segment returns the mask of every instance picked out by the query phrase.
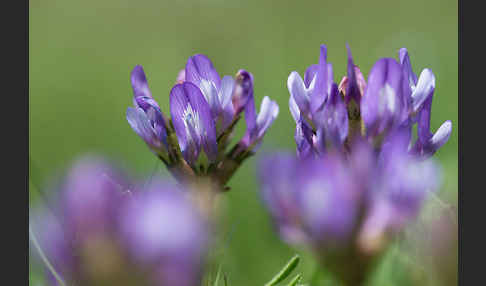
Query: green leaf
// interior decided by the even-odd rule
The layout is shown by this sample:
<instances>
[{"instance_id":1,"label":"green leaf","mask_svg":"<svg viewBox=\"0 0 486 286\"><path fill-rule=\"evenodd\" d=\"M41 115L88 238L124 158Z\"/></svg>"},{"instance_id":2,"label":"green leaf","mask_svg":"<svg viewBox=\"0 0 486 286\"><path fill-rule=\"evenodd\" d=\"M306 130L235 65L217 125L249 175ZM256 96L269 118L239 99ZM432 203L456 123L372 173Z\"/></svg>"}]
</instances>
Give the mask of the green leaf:
<instances>
[{"instance_id":1,"label":"green leaf","mask_svg":"<svg viewBox=\"0 0 486 286\"><path fill-rule=\"evenodd\" d=\"M282 281L290 275L292 271L296 268L300 260L300 259L299 255L296 255L290 259L288 263L284 266L280 272L273 277L270 281L265 284L265 286L272 286L276 285L280 282Z\"/></svg>"},{"instance_id":2,"label":"green leaf","mask_svg":"<svg viewBox=\"0 0 486 286\"><path fill-rule=\"evenodd\" d=\"M289 284L286 285L288 286L296 286L298 282L299 283L300 282L302 278L302 274L299 274L295 276L289 283Z\"/></svg>"},{"instance_id":3,"label":"green leaf","mask_svg":"<svg viewBox=\"0 0 486 286\"><path fill-rule=\"evenodd\" d=\"M220 278L221 270L221 264L218 268L218 269L215 280L214 281L213 286L218 286Z\"/></svg>"}]
</instances>

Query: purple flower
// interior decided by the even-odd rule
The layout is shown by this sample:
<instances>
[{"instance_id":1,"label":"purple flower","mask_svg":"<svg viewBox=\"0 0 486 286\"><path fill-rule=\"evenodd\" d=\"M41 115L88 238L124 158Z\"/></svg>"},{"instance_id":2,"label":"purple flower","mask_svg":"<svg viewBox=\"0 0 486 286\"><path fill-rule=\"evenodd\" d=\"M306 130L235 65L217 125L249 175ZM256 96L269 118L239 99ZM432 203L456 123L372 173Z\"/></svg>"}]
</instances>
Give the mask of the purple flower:
<instances>
[{"instance_id":1,"label":"purple flower","mask_svg":"<svg viewBox=\"0 0 486 286\"><path fill-rule=\"evenodd\" d=\"M70 170L62 187L63 213L69 233L73 235L73 238L83 240L83 236L93 236L93 234L111 231L118 214L118 207L130 186L126 178L126 175L112 167L109 163L99 158L93 157L84 157L76 162Z\"/></svg>"},{"instance_id":2,"label":"purple flower","mask_svg":"<svg viewBox=\"0 0 486 286\"><path fill-rule=\"evenodd\" d=\"M174 86L170 93L170 103L172 120L174 127L184 159L191 165L195 164L202 147L210 161L215 161L217 154L216 132L214 122L211 117L211 112L210 107L198 87L187 81Z\"/></svg>"},{"instance_id":3,"label":"purple flower","mask_svg":"<svg viewBox=\"0 0 486 286\"><path fill-rule=\"evenodd\" d=\"M418 137L412 149L413 153L422 157L427 158L431 156L441 147L447 142L450 136L452 129L452 124L450 120L445 121L433 135L430 131L430 115L431 111L432 95L430 98L425 101L424 106L419 115L417 131L418 131Z\"/></svg>"},{"instance_id":4,"label":"purple flower","mask_svg":"<svg viewBox=\"0 0 486 286\"><path fill-rule=\"evenodd\" d=\"M208 241L207 224L203 216L191 202L189 192L185 189L165 183L157 179L147 188L131 188L125 175L102 159L91 157L77 161L68 174L52 204L54 213L44 212L30 221L39 243L47 258L68 286L75 282L85 285L168 285L192 286L200 285ZM48 278L52 285L58 285L52 273L48 273Z\"/></svg>"},{"instance_id":5,"label":"purple flower","mask_svg":"<svg viewBox=\"0 0 486 286\"><path fill-rule=\"evenodd\" d=\"M268 128L278 115L278 105L267 97L263 99L260 109L260 114L256 115L253 85L253 76L247 70L239 70L234 80L230 75L221 78L208 57L204 55L198 54L189 58L184 69L178 73L175 85L170 92L170 119L165 119L157 103L152 97L142 68L138 65L132 73L132 82L135 108L127 108L127 120L134 130L164 163L177 180L181 181L194 180L196 176L207 176L222 189L226 189L224 185L247 157L252 155L260 144ZM244 110L247 127L244 137L227 152L235 127L240 119Z\"/></svg>"},{"instance_id":6,"label":"purple flower","mask_svg":"<svg viewBox=\"0 0 486 286\"><path fill-rule=\"evenodd\" d=\"M424 69L418 78L413 72L406 48L401 49L399 53L400 63L391 58L383 58L377 61L370 71L367 83L360 69L355 65L349 46L347 45L348 57L347 72L338 87L333 81L332 65L327 62L327 50L325 45L321 45L319 64L310 66L306 71L304 81L296 71L290 74L287 83L290 95L289 102L289 109L296 123L295 138L299 157L318 157L333 149L345 151L357 140L366 139L378 148L392 137L394 133L406 132L410 143L409 152L423 158L433 155L449 138L451 131L451 121L446 121L434 135L430 131L430 115L432 98L435 87L435 78L430 69ZM411 145L413 126L416 122L418 132L417 141Z\"/></svg>"},{"instance_id":7,"label":"purple flower","mask_svg":"<svg viewBox=\"0 0 486 286\"><path fill-rule=\"evenodd\" d=\"M103 159L95 157L84 157L76 162L68 172L66 177L60 185L59 190L50 202L51 212L45 212L31 221L32 227L47 258L61 277L69 284L74 281L81 281L88 284L109 272L116 271L116 266L105 263L113 257L112 249L104 248L104 243L114 244L116 234L119 206L126 198L130 186L125 174L115 168ZM52 273L47 272L52 285L58 285ZM95 273L92 268L102 264L106 265ZM100 251L99 246L107 251Z\"/></svg>"},{"instance_id":8,"label":"purple flower","mask_svg":"<svg viewBox=\"0 0 486 286\"><path fill-rule=\"evenodd\" d=\"M334 157L328 157L324 160L300 160L288 154L276 154L263 160L260 168L263 200L270 212L283 239L291 244L307 243L319 247L326 245L332 245L349 239L350 234L357 219L358 208L356 198L357 194L356 182L351 181L350 174L345 172L342 165L342 161Z\"/></svg>"},{"instance_id":9,"label":"purple flower","mask_svg":"<svg viewBox=\"0 0 486 286\"><path fill-rule=\"evenodd\" d=\"M240 70L237 72L236 79L235 88L232 101L233 101L233 106L236 114L238 114L246 108L249 100L253 98L253 75L249 72L245 70Z\"/></svg>"},{"instance_id":10,"label":"purple flower","mask_svg":"<svg viewBox=\"0 0 486 286\"><path fill-rule=\"evenodd\" d=\"M320 261L347 284L354 285L362 284L374 259L384 250L392 235L400 231L417 216L429 192L437 189L440 175L435 163L426 159L432 155L448 140L451 130L451 121L446 121L434 135L430 131L430 116L432 99L435 86L435 77L429 69L424 69L419 78L413 73L406 49L401 49L399 54L400 62L390 58L379 59L369 73L367 83L360 70L355 64L348 45L347 74L338 86L333 82L332 67L326 60L326 47L322 44L319 63L308 68L303 81L297 72L291 72L287 83L290 95L288 107L296 123L295 137L297 156L277 155L264 161L261 168L262 195L282 238L290 243L303 243L312 247L319 256ZM417 122L417 140L412 145L412 129Z\"/></svg>"},{"instance_id":11,"label":"purple flower","mask_svg":"<svg viewBox=\"0 0 486 286\"><path fill-rule=\"evenodd\" d=\"M387 235L399 232L411 221L417 216L429 192L436 190L439 186L440 176L439 169L432 160L420 160L407 152L407 134L394 135L381 152L376 162L375 173L378 178L374 183L374 187L370 189L368 200L368 211L359 235L358 242L363 251L367 253L375 253L379 251Z\"/></svg>"},{"instance_id":12,"label":"purple flower","mask_svg":"<svg viewBox=\"0 0 486 286\"><path fill-rule=\"evenodd\" d=\"M327 49L325 45L321 45L319 64L311 66L306 70L304 81L296 71L292 72L289 77L287 84L290 94L289 103L290 111L297 125L296 130L295 137L298 147L299 156L304 157L323 154L330 144L340 149L348 135L348 116L345 102L339 93L338 87L333 81L333 72L332 65L327 62Z\"/></svg>"},{"instance_id":13,"label":"purple flower","mask_svg":"<svg viewBox=\"0 0 486 286\"><path fill-rule=\"evenodd\" d=\"M347 76L343 77L339 87L340 92L344 94L347 104L350 100L354 100L359 106L361 98L364 94L364 90L366 89L366 82L358 66L355 65L354 62L349 45L347 45L348 55Z\"/></svg>"},{"instance_id":14,"label":"purple flower","mask_svg":"<svg viewBox=\"0 0 486 286\"><path fill-rule=\"evenodd\" d=\"M401 48L399 54L400 60L403 69L408 78L410 88L412 92L411 97L412 97L413 113L414 114L413 121L418 121L417 129L418 137L411 151L415 154L425 158L431 156L444 144L448 141L452 130L452 124L450 120L445 121L433 135L430 131L430 117L432 101L435 88L435 77L430 69L424 69L421 73L419 78L413 73L407 49Z\"/></svg>"},{"instance_id":15,"label":"purple flower","mask_svg":"<svg viewBox=\"0 0 486 286\"><path fill-rule=\"evenodd\" d=\"M153 99L142 67L140 66L136 66L131 73L131 80L134 96L134 108L130 107L127 108L126 117L133 130L144 140L151 150L162 157L167 158L168 154L167 129L164 117L157 102Z\"/></svg>"},{"instance_id":16,"label":"purple flower","mask_svg":"<svg viewBox=\"0 0 486 286\"><path fill-rule=\"evenodd\" d=\"M201 271L208 242L208 235L206 229L206 223L187 198L187 193L176 187L171 187L161 182L154 182L149 189L136 195L122 207L122 215L120 219L120 223L122 240L127 244L130 252L143 267L155 269L152 278L157 281L157 285L165 285L184 286L199 285L202 273Z\"/></svg>"},{"instance_id":17,"label":"purple flower","mask_svg":"<svg viewBox=\"0 0 486 286\"><path fill-rule=\"evenodd\" d=\"M318 140L317 144L325 146L331 144L337 147L342 146L348 134L348 114L345 103L338 93L338 87L334 82L333 84L328 99L325 105L314 114L314 122L318 131L316 132L326 136L319 140Z\"/></svg>"},{"instance_id":18,"label":"purple flower","mask_svg":"<svg viewBox=\"0 0 486 286\"><path fill-rule=\"evenodd\" d=\"M296 124L296 128L294 138L297 146L296 150L297 154L300 158L306 158L314 156L316 151L314 147L318 144L314 141L317 141L317 136L313 133L312 129L306 121L302 117Z\"/></svg>"},{"instance_id":19,"label":"purple flower","mask_svg":"<svg viewBox=\"0 0 486 286\"><path fill-rule=\"evenodd\" d=\"M276 102L271 100L268 96L265 96L262 101L260 107L260 111L257 116L255 113L254 99L252 98L248 99L247 107L245 113L245 117L247 124L247 129L245 134L243 138L240 142L240 145L247 149L252 150L256 150L261 142L267 130L271 125L278 115L279 111L279 108Z\"/></svg>"},{"instance_id":20,"label":"purple flower","mask_svg":"<svg viewBox=\"0 0 486 286\"><path fill-rule=\"evenodd\" d=\"M433 161L420 160L407 151L408 138L406 133L396 133L379 152L365 141L356 142L348 153L340 152L327 152L323 157L302 159L286 154L277 154L264 158L260 166L260 177L263 202L268 209L282 239L291 244L302 244L311 247L321 261L342 280L355 279L356 275L364 279L372 260L384 251L392 235L400 231L417 216L428 193L437 189L440 178L437 166Z\"/></svg>"},{"instance_id":21,"label":"purple flower","mask_svg":"<svg viewBox=\"0 0 486 286\"><path fill-rule=\"evenodd\" d=\"M314 113L326 102L332 87L333 76L331 63L327 63L327 49L325 45L322 45L320 53L319 64L310 66L306 71L303 80L297 72L292 72L289 76L287 83L288 89L290 94L289 105L291 105L291 112L297 123L301 116L307 119L312 120Z\"/></svg>"},{"instance_id":22,"label":"purple flower","mask_svg":"<svg viewBox=\"0 0 486 286\"><path fill-rule=\"evenodd\" d=\"M234 79L230 76L225 76L221 79L209 58L206 56L198 53L197 55L190 57L186 65L185 72L186 81L193 83L199 87L210 107L212 116L217 126L217 133L220 134L230 125L234 117L235 113L232 100L233 92L235 85Z\"/></svg>"},{"instance_id":23,"label":"purple flower","mask_svg":"<svg viewBox=\"0 0 486 286\"><path fill-rule=\"evenodd\" d=\"M409 86L411 90L412 108L413 113L418 113L426 100L433 95L435 88L435 77L431 70L426 68L421 73L419 78L414 74L412 69L410 59L406 48L402 48L399 52L399 56L403 71L408 81Z\"/></svg>"},{"instance_id":24,"label":"purple flower","mask_svg":"<svg viewBox=\"0 0 486 286\"><path fill-rule=\"evenodd\" d=\"M395 59L389 58L384 58L377 61L372 68L368 77L368 81L366 90L361 102L361 115L369 135L374 135L379 134L390 129L398 126L406 120L409 114L409 106L410 91L400 65Z\"/></svg>"}]
</instances>

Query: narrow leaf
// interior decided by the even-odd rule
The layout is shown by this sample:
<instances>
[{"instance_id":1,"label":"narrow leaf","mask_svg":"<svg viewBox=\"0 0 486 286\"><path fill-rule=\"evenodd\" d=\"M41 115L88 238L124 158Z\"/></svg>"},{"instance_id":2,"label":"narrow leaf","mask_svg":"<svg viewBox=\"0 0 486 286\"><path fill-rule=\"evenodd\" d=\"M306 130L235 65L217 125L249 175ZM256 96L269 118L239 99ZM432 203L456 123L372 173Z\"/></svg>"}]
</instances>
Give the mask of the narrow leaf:
<instances>
[{"instance_id":1,"label":"narrow leaf","mask_svg":"<svg viewBox=\"0 0 486 286\"><path fill-rule=\"evenodd\" d=\"M221 264L218 268L217 274L213 284L213 286L218 286L220 278L221 272Z\"/></svg>"},{"instance_id":2,"label":"narrow leaf","mask_svg":"<svg viewBox=\"0 0 486 286\"><path fill-rule=\"evenodd\" d=\"M296 286L298 282L299 283L300 282L302 278L302 274L299 274L297 275L291 280L289 284L286 285L288 286Z\"/></svg>"},{"instance_id":3,"label":"narrow leaf","mask_svg":"<svg viewBox=\"0 0 486 286\"><path fill-rule=\"evenodd\" d=\"M57 281L61 286L66 286L65 282L63 280L58 273L54 268L45 255L40 246L32 230L30 224L29 227L29 236L31 240L39 254L42 260L45 264L46 266L53 275Z\"/></svg>"},{"instance_id":4,"label":"narrow leaf","mask_svg":"<svg viewBox=\"0 0 486 286\"><path fill-rule=\"evenodd\" d=\"M300 259L299 255L296 255L290 259L288 263L284 266L280 272L276 275L268 282L264 285L267 286L272 286L276 285L280 282L282 281L290 275L292 271L296 268L300 260Z\"/></svg>"}]
</instances>

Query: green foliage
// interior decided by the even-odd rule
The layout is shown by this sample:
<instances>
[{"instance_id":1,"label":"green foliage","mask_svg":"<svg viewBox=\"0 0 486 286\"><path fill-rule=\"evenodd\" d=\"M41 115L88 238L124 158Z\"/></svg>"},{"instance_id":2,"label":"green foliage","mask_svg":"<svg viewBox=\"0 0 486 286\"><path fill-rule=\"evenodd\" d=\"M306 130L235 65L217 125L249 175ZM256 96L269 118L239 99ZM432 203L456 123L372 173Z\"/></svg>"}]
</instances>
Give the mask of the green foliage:
<instances>
[{"instance_id":1,"label":"green foliage","mask_svg":"<svg viewBox=\"0 0 486 286\"><path fill-rule=\"evenodd\" d=\"M300 259L299 255L295 255L295 256L291 258L287 264L268 282L264 285L267 286L273 286L286 279L292 272L297 266L299 263ZM300 274L296 277L300 279Z\"/></svg>"}]
</instances>

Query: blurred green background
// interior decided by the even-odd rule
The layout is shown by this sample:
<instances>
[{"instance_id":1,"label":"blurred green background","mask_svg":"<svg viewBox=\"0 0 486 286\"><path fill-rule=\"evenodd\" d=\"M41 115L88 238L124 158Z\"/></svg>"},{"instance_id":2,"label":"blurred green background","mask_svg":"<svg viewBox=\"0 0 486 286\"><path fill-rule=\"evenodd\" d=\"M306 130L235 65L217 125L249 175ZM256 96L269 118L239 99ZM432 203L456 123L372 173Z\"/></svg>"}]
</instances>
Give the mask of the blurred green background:
<instances>
[{"instance_id":1,"label":"blurred green background","mask_svg":"<svg viewBox=\"0 0 486 286\"><path fill-rule=\"evenodd\" d=\"M255 78L255 93L257 106L265 94L277 101L280 107L280 115L266 136L260 153L273 148L295 150L293 138L295 125L288 110L287 76L295 70L303 75L306 67L318 61L320 43L328 45L328 59L334 66L335 81L339 82L346 70L345 42L349 43L356 63L366 77L375 61L382 57L397 57L399 48L408 47L414 71L418 74L427 66L435 72L436 82L431 125L435 131L445 119L453 120L453 131L450 140L436 155L443 168L443 187L437 195L439 208L452 207L452 213L457 209L458 171L458 32L457 0L408 1L328 1L194 0L159 1L97 0L31 0L29 12L29 94L30 154L37 167L34 174L39 180L38 184L45 185L51 176L66 167L78 156L87 152L103 154L115 159L141 179L151 174L157 161L141 139L132 131L125 118L126 107L132 104L129 73L136 64L143 64L153 94L165 113L169 114L168 95L179 70L183 68L188 57L196 53L209 55L220 75L234 75L240 67L251 71ZM262 285L296 252L305 256L299 270L309 279L315 268L312 257L304 251L284 245L273 231L271 223L260 201L256 176L257 157L252 157L237 173L230 182L232 189L225 197L227 229L234 229L222 263L231 285ZM416 278L414 265L428 263L401 250L389 252L375 276L373 285L420 285L431 282L444 285L429 271L426 278ZM31 265L31 285L43 285L38 267ZM168 175L162 164L157 164L157 174ZM457 245L452 243L451 253L457 252ZM34 194L31 199L33 204L39 202Z\"/></svg>"}]
</instances>

